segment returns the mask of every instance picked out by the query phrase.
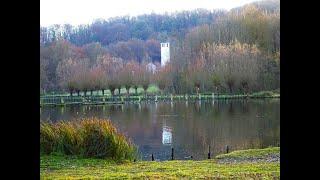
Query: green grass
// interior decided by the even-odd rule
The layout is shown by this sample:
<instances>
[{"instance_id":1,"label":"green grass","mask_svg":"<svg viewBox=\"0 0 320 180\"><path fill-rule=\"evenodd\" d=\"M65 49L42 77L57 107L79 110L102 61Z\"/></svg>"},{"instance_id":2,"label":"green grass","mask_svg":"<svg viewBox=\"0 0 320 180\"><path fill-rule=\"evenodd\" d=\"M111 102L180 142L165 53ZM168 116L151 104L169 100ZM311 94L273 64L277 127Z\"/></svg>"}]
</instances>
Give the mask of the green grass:
<instances>
[{"instance_id":1,"label":"green grass","mask_svg":"<svg viewBox=\"0 0 320 180\"><path fill-rule=\"evenodd\" d=\"M280 89L279 91L277 90L273 91L262 91L254 93L251 94L250 97L257 98L261 98L276 97L280 97Z\"/></svg>"},{"instance_id":2,"label":"green grass","mask_svg":"<svg viewBox=\"0 0 320 180\"><path fill-rule=\"evenodd\" d=\"M83 157L104 158L104 159L111 158L115 160L126 160L124 159L133 160L136 155L136 149L134 145L123 135L117 131L117 130L109 120L97 119L80 119L80 120L65 122L61 121L57 123L41 122L40 127L40 153L45 154L59 153L67 155L75 155Z\"/></svg>"},{"instance_id":3,"label":"green grass","mask_svg":"<svg viewBox=\"0 0 320 180\"><path fill-rule=\"evenodd\" d=\"M157 86L153 84L149 86L147 90L147 93L152 94L159 93L160 91L161 90L157 87L159 86Z\"/></svg>"},{"instance_id":4,"label":"green grass","mask_svg":"<svg viewBox=\"0 0 320 180\"><path fill-rule=\"evenodd\" d=\"M190 160L186 161L174 160L176 161L150 162L152 161L126 162L118 163L111 160L94 159L78 158L73 156L46 155L41 156L40 171L41 179L113 179L183 179L247 179L280 179L280 162L263 162L249 163L245 162L241 163L225 164L220 164L214 159L210 160L194 161ZM266 152L278 152L279 148L275 148L273 149L265 149L245 151L236 151L227 155L231 156L258 156L266 154ZM219 158L223 158L222 154Z\"/></svg>"},{"instance_id":5,"label":"green grass","mask_svg":"<svg viewBox=\"0 0 320 180\"><path fill-rule=\"evenodd\" d=\"M216 156L216 159L222 159L229 158L240 159L257 158L264 158L272 154L275 154L280 153L280 147L268 147L270 148L260 149L252 149L237 151L231 152L227 154L223 154Z\"/></svg>"}]
</instances>

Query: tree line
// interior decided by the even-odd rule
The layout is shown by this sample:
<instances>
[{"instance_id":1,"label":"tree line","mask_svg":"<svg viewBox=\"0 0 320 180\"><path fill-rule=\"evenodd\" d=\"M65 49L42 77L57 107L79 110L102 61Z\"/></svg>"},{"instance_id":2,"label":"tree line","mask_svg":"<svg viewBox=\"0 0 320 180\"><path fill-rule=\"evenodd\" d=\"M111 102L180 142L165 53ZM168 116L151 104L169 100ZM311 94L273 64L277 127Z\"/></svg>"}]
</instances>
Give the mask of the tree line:
<instances>
[{"instance_id":1,"label":"tree line","mask_svg":"<svg viewBox=\"0 0 320 180\"><path fill-rule=\"evenodd\" d=\"M161 14L157 14L153 13L148 15L142 15L134 17L126 16L111 18L106 20L102 19L95 20L92 24L75 26L68 24L61 25L57 24L47 27L40 27L40 43L44 45L55 41L58 39L64 39L78 46L80 46L94 42L98 42L104 46L105 46L122 41L127 41L131 39L138 39L143 40L152 39L156 39L160 41L166 40L170 36L183 36L187 29L203 24L213 23L218 17L224 15L226 12L222 10L214 10L196 9L198 10Z\"/></svg>"}]
</instances>

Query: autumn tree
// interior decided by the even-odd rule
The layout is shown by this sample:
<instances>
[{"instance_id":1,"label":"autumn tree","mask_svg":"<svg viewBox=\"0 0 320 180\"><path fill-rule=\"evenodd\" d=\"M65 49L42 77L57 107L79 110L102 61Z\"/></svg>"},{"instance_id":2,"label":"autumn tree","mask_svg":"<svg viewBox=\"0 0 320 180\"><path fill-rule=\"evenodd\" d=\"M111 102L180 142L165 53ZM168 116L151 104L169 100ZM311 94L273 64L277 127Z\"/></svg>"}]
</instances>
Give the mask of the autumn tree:
<instances>
[{"instance_id":1,"label":"autumn tree","mask_svg":"<svg viewBox=\"0 0 320 180\"><path fill-rule=\"evenodd\" d=\"M171 64L167 64L167 65L161 68L156 72L154 76L155 78L155 84L157 84L162 93L163 92L171 85L171 79L169 75L172 71L172 66Z\"/></svg>"}]
</instances>

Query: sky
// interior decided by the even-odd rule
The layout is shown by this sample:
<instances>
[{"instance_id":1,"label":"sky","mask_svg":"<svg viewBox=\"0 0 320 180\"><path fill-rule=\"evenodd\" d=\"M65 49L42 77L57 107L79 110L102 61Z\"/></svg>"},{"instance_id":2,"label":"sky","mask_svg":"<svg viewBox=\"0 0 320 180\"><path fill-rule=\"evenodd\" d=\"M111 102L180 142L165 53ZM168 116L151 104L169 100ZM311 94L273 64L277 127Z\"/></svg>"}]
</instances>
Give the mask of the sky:
<instances>
[{"instance_id":1,"label":"sky","mask_svg":"<svg viewBox=\"0 0 320 180\"><path fill-rule=\"evenodd\" d=\"M200 8L204 8L209 10L216 9L224 9L229 10L232 8L237 7L257 0L112 0L114 1L106 0L40 0L40 26L48 26L54 24L70 24L75 25L92 23L95 19L107 19L111 17L128 15L130 16L134 16L142 14L158 13L162 14L166 12L172 12L186 10L190 10Z\"/></svg>"}]
</instances>

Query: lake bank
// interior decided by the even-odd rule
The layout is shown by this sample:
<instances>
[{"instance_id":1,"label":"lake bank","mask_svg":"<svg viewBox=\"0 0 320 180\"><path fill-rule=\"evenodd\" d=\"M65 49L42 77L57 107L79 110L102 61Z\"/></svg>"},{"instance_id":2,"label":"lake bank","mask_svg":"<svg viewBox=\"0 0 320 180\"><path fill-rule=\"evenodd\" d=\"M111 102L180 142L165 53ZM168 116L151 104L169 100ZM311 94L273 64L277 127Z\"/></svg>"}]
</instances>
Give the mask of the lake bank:
<instances>
[{"instance_id":1,"label":"lake bank","mask_svg":"<svg viewBox=\"0 0 320 180\"><path fill-rule=\"evenodd\" d=\"M94 95L82 96L58 95L46 95L40 97L40 106L54 106L77 105L89 105L118 104L122 104L126 102L133 102L150 101L154 102L163 101L195 101L204 100L237 99L245 99L268 98L280 98L280 93L272 91L262 91L249 94L220 94L214 93L208 94L208 93L177 95L168 94L166 95L149 94L143 95L142 94L138 95L118 95L114 96L108 95L100 95L98 94Z\"/></svg>"},{"instance_id":2,"label":"lake bank","mask_svg":"<svg viewBox=\"0 0 320 180\"><path fill-rule=\"evenodd\" d=\"M273 155L280 157L280 147L274 147L272 148L235 151L224 155L218 155L216 158L208 160L194 161L190 160L186 161L181 160L154 162L148 161L126 162L118 163L110 160L77 158L73 156L67 156L51 155L41 156L40 171L41 179L54 179L58 178L62 179L71 178L108 178L112 179L127 178L171 178L175 179L186 178L227 178L246 179L250 178L267 179L280 179L280 161L268 161L267 158ZM222 160L235 159L238 161L231 161L227 163ZM260 160L248 162L250 159L258 159Z\"/></svg>"}]
</instances>

